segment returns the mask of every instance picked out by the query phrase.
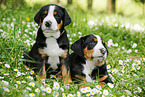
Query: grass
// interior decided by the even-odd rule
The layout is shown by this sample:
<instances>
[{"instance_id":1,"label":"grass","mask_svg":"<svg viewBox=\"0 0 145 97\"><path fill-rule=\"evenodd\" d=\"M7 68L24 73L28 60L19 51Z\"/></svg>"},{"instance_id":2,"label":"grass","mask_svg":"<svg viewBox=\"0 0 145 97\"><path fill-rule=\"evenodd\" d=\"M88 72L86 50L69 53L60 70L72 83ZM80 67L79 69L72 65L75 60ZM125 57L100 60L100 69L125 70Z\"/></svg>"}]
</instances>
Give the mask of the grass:
<instances>
[{"instance_id":1,"label":"grass","mask_svg":"<svg viewBox=\"0 0 145 97\"><path fill-rule=\"evenodd\" d=\"M18 10L9 9L4 11L0 11L1 16L0 17L0 35L1 33L0 40L0 97L26 97L30 96L43 97L49 97L56 96L63 97L63 95L70 97L76 96L80 97L80 95L83 97L87 96L102 97L100 96L111 97L117 97L117 96L121 97L134 96L139 97L137 96L143 97L145 93L145 61L145 34L144 36L145 30L145 25L142 19L134 18L123 17L115 14L113 15L100 14L84 13L80 11L68 11L72 19L72 23L68 26L66 28L70 42L71 44L82 36L89 34L96 34L101 36L105 41L107 45L109 50L109 54L107 60L107 66L109 74L114 82L114 85L106 85L103 89L99 88L99 84L97 81L93 83L89 83L90 88L82 90L83 91L78 91L78 85L72 83L64 87L61 79L51 80L53 79L45 79L45 85L40 84L40 79L38 82L34 81L33 75L33 71L31 69L25 68L21 60L24 52L28 52L31 48L34 42L35 42L36 34L38 27L36 23L34 23L33 18L37 10L23 8Z\"/></svg>"}]
</instances>

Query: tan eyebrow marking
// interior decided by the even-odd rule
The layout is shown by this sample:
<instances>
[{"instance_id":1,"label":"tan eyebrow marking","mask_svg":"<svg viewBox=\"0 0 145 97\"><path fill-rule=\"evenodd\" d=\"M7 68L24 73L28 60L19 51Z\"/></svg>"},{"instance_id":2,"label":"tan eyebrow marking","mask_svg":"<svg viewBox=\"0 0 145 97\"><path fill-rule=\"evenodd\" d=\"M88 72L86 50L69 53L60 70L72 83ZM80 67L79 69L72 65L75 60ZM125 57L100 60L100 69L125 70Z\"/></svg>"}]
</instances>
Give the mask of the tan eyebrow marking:
<instances>
[{"instance_id":1,"label":"tan eyebrow marking","mask_svg":"<svg viewBox=\"0 0 145 97\"><path fill-rule=\"evenodd\" d=\"M104 41L103 39L103 43L106 43Z\"/></svg>"},{"instance_id":2,"label":"tan eyebrow marking","mask_svg":"<svg viewBox=\"0 0 145 97\"><path fill-rule=\"evenodd\" d=\"M54 15L58 14L56 13L58 12L54 11Z\"/></svg>"},{"instance_id":3,"label":"tan eyebrow marking","mask_svg":"<svg viewBox=\"0 0 145 97\"><path fill-rule=\"evenodd\" d=\"M94 39L95 43L97 40L95 37Z\"/></svg>"},{"instance_id":4,"label":"tan eyebrow marking","mask_svg":"<svg viewBox=\"0 0 145 97\"><path fill-rule=\"evenodd\" d=\"M45 14L47 14L47 11L45 11Z\"/></svg>"}]
</instances>

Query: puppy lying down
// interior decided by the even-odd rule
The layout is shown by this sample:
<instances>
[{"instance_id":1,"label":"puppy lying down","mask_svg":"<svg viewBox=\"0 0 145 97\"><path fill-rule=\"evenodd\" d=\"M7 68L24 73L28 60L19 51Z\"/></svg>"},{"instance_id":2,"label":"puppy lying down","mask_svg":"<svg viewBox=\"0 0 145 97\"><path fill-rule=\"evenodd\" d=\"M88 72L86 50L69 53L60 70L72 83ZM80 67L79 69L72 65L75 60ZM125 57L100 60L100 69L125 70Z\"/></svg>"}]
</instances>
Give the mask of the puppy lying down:
<instances>
[{"instance_id":1,"label":"puppy lying down","mask_svg":"<svg viewBox=\"0 0 145 97\"><path fill-rule=\"evenodd\" d=\"M105 86L104 83L113 83L109 76L108 75L106 66L106 62L105 60L108 54L108 50L103 39L100 36L96 35L87 35L83 37L82 37L72 44L71 48L74 52L70 55L70 69L72 80L76 83L80 83L80 84L88 82L92 82L98 78L99 78L99 80L102 88L103 87Z\"/></svg>"}]
</instances>

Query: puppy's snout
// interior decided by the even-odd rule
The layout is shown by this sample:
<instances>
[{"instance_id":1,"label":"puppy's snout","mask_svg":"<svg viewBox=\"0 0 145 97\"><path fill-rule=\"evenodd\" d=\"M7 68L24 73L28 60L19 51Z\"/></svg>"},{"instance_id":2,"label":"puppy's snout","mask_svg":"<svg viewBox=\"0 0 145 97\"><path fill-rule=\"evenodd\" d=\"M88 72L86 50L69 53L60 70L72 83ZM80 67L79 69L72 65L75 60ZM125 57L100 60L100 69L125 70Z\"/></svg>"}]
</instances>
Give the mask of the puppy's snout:
<instances>
[{"instance_id":1,"label":"puppy's snout","mask_svg":"<svg viewBox=\"0 0 145 97\"><path fill-rule=\"evenodd\" d=\"M101 49L100 50L103 55L106 53L106 49L103 48Z\"/></svg>"},{"instance_id":2,"label":"puppy's snout","mask_svg":"<svg viewBox=\"0 0 145 97\"><path fill-rule=\"evenodd\" d=\"M46 21L45 25L46 27L50 27L52 24L52 22L50 21Z\"/></svg>"}]
</instances>

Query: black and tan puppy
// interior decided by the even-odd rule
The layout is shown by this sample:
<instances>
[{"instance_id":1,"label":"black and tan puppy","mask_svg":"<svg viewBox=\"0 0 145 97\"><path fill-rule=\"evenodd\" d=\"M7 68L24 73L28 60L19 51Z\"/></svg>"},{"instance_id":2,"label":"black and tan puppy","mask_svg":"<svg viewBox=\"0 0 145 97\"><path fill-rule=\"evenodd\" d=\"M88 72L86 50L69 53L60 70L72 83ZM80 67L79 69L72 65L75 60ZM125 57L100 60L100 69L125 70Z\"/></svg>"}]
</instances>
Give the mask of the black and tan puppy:
<instances>
[{"instance_id":1,"label":"black and tan puppy","mask_svg":"<svg viewBox=\"0 0 145 97\"><path fill-rule=\"evenodd\" d=\"M24 54L24 58L31 61L30 61L24 62L25 65L32 68L36 72L34 73L39 73L39 75L42 79L49 78L51 74L56 75L62 74L62 78L64 83L65 83L67 78L67 74L69 70L68 62L69 54L69 42L67 36L66 30L63 28L67 25L71 23L71 19L65 9L57 5L52 4L50 5L43 6L35 16L34 19L36 23L40 26L38 30L37 35L36 41L31 50L28 54ZM71 82L71 78L69 76L67 83ZM30 62L33 61L36 61L34 62Z\"/></svg>"},{"instance_id":2,"label":"black and tan puppy","mask_svg":"<svg viewBox=\"0 0 145 97\"><path fill-rule=\"evenodd\" d=\"M100 82L102 87L105 85L101 83L103 82L108 83L113 83L109 77L107 71L106 67L106 63L105 60L108 54L108 50L103 39L100 36L96 35L87 35L83 37L82 37L74 43L72 44L71 48L74 52L70 55L70 68L72 80L76 82L77 83L93 82L93 80L96 80L98 76L100 80Z\"/></svg>"}]
</instances>

